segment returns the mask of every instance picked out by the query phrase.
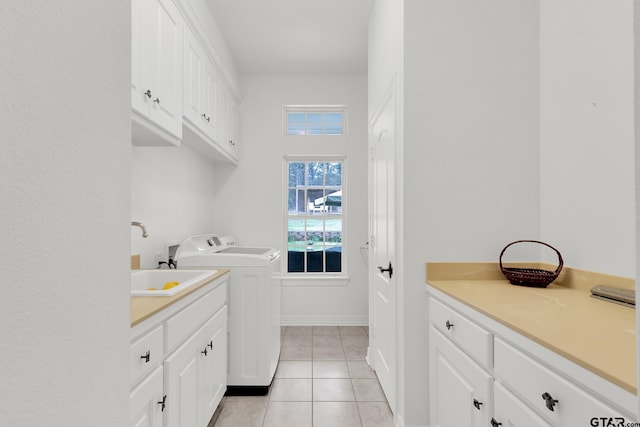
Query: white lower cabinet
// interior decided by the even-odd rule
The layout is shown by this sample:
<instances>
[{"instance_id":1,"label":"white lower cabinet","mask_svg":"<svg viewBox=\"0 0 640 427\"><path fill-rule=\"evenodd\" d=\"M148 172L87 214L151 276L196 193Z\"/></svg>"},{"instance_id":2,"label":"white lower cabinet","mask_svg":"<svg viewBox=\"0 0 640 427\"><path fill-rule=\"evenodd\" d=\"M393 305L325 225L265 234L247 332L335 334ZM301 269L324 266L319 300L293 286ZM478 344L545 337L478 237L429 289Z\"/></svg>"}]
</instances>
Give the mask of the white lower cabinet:
<instances>
[{"instance_id":1,"label":"white lower cabinet","mask_svg":"<svg viewBox=\"0 0 640 427\"><path fill-rule=\"evenodd\" d=\"M129 425L133 427L163 427L163 409L162 405L165 398L163 390L163 369L160 365L130 392L130 418Z\"/></svg>"},{"instance_id":2,"label":"white lower cabinet","mask_svg":"<svg viewBox=\"0 0 640 427\"><path fill-rule=\"evenodd\" d=\"M491 396L491 390L493 379L489 374L432 326L430 330L431 347L430 352L430 363L431 369L430 384L431 406L431 425L439 427L455 427L464 426L473 427L486 426L486 420L490 418L492 405Z\"/></svg>"},{"instance_id":3,"label":"white lower cabinet","mask_svg":"<svg viewBox=\"0 0 640 427\"><path fill-rule=\"evenodd\" d=\"M206 426L208 422L219 403L226 388L226 307L220 311L166 359L164 363L165 373L165 388L167 395L171 397L171 404L167 406L166 417L169 426ZM212 335L205 332L212 329L216 330Z\"/></svg>"},{"instance_id":4,"label":"white lower cabinet","mask_svg":"<svg viewBox=\"0 0 640 427\"><path fill-rule=\"evenodd\" d=\"M452 299L439 295L437 300L432 294L429 299L430 423L431 427L472 426L513 427L559 427L621 425L632 420L633 408L621 405L620 400L606 393L603 388L586 385L598 384L602 387L614 387L595 374L575 367L570 361L554 354L552 362L538 357L540 345ZM575 372L571 377L567 372Z\"/></svg>"},{"instance_id":5,"label":"white lower cabinet","mask_svg":"<svg viewBox=\"0 0 640 427\"><path fill-rule=\"evenodd\" d=\"M130 426L141 427L206 427L222 398L227 388L227 312L226 297L227 289L226 277L219 279L199 294L178 302L132 329L131 361L132 389L130 396Z\"/></svg>"},{"instance_id":6,"label":"white lower cabinet","mask_svg":"<svg viewBox=\"0 0 640 427\"><path fill-rule=\"evenodd\" d=\"M517 427L552 427L546 422L531 409L498 382L494 382L494 417L491 419L492 425L508 427L510 426Z\"/></svg>"}]
</instances>

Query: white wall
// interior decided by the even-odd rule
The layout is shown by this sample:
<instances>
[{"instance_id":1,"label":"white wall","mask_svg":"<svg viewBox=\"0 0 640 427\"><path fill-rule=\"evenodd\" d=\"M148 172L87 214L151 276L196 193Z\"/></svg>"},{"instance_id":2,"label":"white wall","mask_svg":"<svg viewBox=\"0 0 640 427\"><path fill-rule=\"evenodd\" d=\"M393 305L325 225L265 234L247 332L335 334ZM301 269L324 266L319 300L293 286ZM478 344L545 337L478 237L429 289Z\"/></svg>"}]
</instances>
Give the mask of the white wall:
<instances>
[{"instance_id":1,"label":"white wall","mask_svg":"<svg viewBox=\"0 0 640 427\"><path fill-rule=\"evenodd\" d=\"M538 78L538 7L536 2L507 0L475 1L430 1L406 0L405 5L405 98L404 177L405 211L403 216L405 235L405 323L412 326L405 329L406 391L406 423L425 424L427 412L421 400L429 392L426 366L427 352L427 318L424 269L425 261L497 261L502 248L512 240L539 237Z\"/></svg>"},{"instance_id":2,"label":"white wall","mask_svg":"<svg viewBox=\"0 0 640 427\"><path fill-rule=\"evenodd\" d=\"M618 1L580 0L541 0L541 140L541 222L542 238L554 244L563 254L566 263L574 267L628 277L635 276L634 125L633 13L632 0Z\"/></svg>"},{"instance_id":3,"label":"white wall","mask_svg":"<svg viewBox=\"0 0 640 427\"><path fill-rule=\"evenodd\" d=\"M348 222L344 226L348 248L343 254L348 265L348 274L351 279L347 284L338 286L331 282L285 282L283 289L282 310L283 322L293 324L366 324L368 295L366 269L366 260L358 246L367 239L367 148L366 99L367 81L365 76L264 76L243 76L242 85L244 97L241 105L240 142L240 164L236 167L219 168L216 175L217 189L213 203L214 232L235 235L240 243L255 246L279 247L286 255L283 212L283 172L285 155L343 155L347 156ZM323 104L348 104L348 136L316 137L284 137L282 127L282 106L291 104L298 105Z\"/></svg>"},{"instance_id":4,"label":"white wall","mask_svg":"<svg viewBox=\"0 0 640 427\"><path fill-rule=\"evenodd\" d=\"M0 132L2 144L0 155L0 234L4 243L0 248L3 295L0 299L0 423L4 426L122 426L128 423L129 274L130 84L130 3L125 1L93 2L68 0L46 1L4 0L0 5Z\"/></svg>"},{"instance_id":5,"label":"white wall","mask_svg":"<svg viewBox=\"0 0 640 427\"><path fill-rule=\"evenodd\" d=\"M149 236L143 239L140 228L131 227L131 254L141 254L141 267L146 268L157 267L155 256L160 251L162 260L167 261L166 244L181 241L189 236L214 232L212 214L214 210L213 197L215 187L219 185L214 178L215 171L219 164L212 162L187 146L183 145L179 147L132 147L131 203L131 220L142 222L145 226Z\"/></svg>"},{"instance_id":6,"label":"white wall","mask_svg":"<svg viewBox=\"0 0 640 427\"><path fill-rule=\"evenodd\" d=\"M424 262L429 261L497 261L501 248L514 239L539 237L538 77L538 12L536 2L495 0L490 2L405 0L404 6L384 0L378 0L371 19L370 78L370 114L375 113L376 101L389 85L384 83L395 71L403 77L397 121L403 123L404 134L397 135L396 167L402 197L396 204L399 223L398 290L402 293L400 363L398 415L406 426L426 425L428 421L428 399L427 304L424 283ZM390 34L396 44L391 43L379 34ZM404 32L404 40L396 35L398 31ZM404 17L400 20L392 18L399 13Z\"/></svg>"}]
</instances>

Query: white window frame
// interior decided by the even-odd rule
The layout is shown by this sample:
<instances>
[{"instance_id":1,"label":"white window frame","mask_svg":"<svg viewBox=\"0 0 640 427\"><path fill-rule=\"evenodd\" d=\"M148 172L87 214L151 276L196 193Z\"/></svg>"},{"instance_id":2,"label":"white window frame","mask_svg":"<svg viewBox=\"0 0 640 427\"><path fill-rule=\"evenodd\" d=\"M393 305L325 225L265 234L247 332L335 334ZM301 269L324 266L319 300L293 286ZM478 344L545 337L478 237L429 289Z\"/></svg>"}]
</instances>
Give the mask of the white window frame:
<instances>
[{"instance_id":1,"label":"white window frame","mask_svg":"<svg viewBox=\"0 0 640 427\"><path fill-rule=\"evenodd\" d=\"M341 285L345 285L348 281L347 249L348 245L347 232L347 212L348 198L346 177L347 175L347 160L346 156L308 156L301 155L297 156L285 156L283 163L283 216L284 244L283 253L287 255L283 257L282 272L283 280L308 281L335 280L335 284ZM288 219L333 219L341 219L342 223L341 262L341 272L288 272ZM301 163L306 162L342 162L342 195L341 214L323 215L314 214L298 215L289 215L288 212L288 171L290 162L297 162Z\"/></svg>"},{"instance_id":2,"label":"white window frame","mask_svg":"<svg viewBox=\"0 0 640 427\"><path fill-rule=\"evenodd\" d=\"M348 122L347 117L347 105L283 105L283 135L290 137L300 136L305 137L317 137L319 136L334 137L346 136L348 131L347 126ZM288 134L288 119L289 113L342 113L342 134L315 134L293 135Z\"/></svg>"}]
</instances>

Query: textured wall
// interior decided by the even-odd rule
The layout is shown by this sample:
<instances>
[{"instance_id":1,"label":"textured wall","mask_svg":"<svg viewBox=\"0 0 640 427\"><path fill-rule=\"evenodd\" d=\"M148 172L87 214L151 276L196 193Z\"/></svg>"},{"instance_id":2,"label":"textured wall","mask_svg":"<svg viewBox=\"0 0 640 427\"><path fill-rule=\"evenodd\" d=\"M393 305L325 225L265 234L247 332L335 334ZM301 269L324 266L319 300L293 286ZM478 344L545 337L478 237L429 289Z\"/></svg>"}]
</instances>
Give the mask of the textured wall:
<instances>
[{"instance_id":1,"label":"textured wall","mask_svg":"<svg viewBox=\"0 0 640 427\"><path fill-rule=\"evenodd\" d=\"M129 273L130 86L130 2L121 0L107 2L70 0L48 1L3 0L0 4L0 231L1 284L0 309L0 426L124 426L128 419L128 401Z\"/></svg>"}]
</instances>

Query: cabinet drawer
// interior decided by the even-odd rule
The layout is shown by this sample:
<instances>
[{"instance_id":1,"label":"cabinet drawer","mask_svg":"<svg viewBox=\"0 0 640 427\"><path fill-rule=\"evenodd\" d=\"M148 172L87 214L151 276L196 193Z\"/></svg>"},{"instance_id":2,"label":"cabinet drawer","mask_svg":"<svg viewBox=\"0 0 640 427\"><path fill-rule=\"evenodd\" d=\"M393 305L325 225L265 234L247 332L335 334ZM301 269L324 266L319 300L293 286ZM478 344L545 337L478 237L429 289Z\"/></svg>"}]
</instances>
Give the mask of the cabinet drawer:
<instances>
[{"instance_id":1,"label":"cabinet drawer","mask_svg":"<svg viewBox=\"0 0 640 427\"><path fill-rule=\"evenodd\" d=\"M430 322L439 330L453 341L468 354L485 367L491 368L492 364L492 334L465 317L459 314L433 298L429 298L429 312Z\"/></svg>"},{"instance_id":2,"label":"cabinet drawer","mask_svg":"<svg viewBox=\"0 0 640 427\"><path fill-rule=\"evenodd\" d=\"M554 372L549 368L542 365L500 339L496 337L495 342L494 356L495 374L514 391L524 398L527 403L555 425L562 426L586 426L591 425L591 418L624 418L618 411L610 408L598 399ZM546 407L549 399L558 400L555 404L548 403L553 409Z\"/></svg>"},{"instance_id":3,"label":"cabinet drawer","mask_svg":"<svg viewBox=\"0 0 640 427\"><path fill-rule=\"evenodd\" d=\"M163 333L162 326L159 326L138 339L130 345L130 384L132 385L136 383L145 375L149 372L163 360Z\"/></svg>"},{"instance_id":4,"label":"cabinet drawer","mask_svg":"<svg viewBox=\"0 0 640 427\"><path fill-rule=\"evenodd\" d=\"M226 283L219 286L183 310L166 321L166 337L165 348L168 353L204 324L204 322L225 305L226 299Z\"/></svg>"}]
</instances>

